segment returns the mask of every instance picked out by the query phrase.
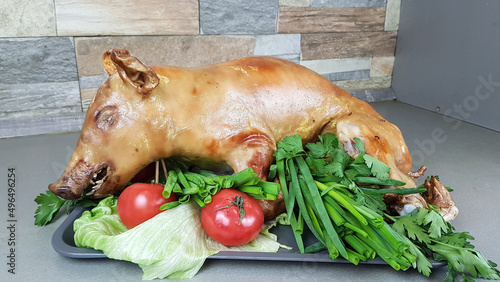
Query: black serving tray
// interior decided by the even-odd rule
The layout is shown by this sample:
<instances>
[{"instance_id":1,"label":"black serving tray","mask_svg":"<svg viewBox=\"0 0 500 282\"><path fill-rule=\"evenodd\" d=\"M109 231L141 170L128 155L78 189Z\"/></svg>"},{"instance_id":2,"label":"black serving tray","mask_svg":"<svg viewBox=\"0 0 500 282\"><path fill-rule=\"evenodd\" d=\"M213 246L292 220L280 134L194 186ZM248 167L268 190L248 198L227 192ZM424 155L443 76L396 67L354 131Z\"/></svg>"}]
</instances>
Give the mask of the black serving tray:
<instances>
[{"instance_id":1,"label":"black serving tray","mask_svg":"<svg viewBox=\"0 0 500 282\"><path fill-rule=\"evenodd\" d=\"M210 259L248 260L274 261L316 262L334 263L339 264L345 263L350 264L352 263L342 258L331 260L326 250L311 254L305 254L299 253L291 227L278 224L269 231L276 235L279 243L293 248L291 249L280 248L277 253L257 252L229 251L222 251L207 258ZM51 242L54 250L63 256L73 258L87 259L100 258L108 258L101 251L88 248L80 248L75 245L74 239L73 222L86 210L81 207L75 207L73 210L55 232L52 237ZM389 265L379 257L374 258L376 259L365 261L360 261L359 264ZM306 246L318 241L311 233L304 233L303 239ZM431 260L432 267L438 267L447 265L446 261L435 261Z\"/></svg>"}]
</instances>

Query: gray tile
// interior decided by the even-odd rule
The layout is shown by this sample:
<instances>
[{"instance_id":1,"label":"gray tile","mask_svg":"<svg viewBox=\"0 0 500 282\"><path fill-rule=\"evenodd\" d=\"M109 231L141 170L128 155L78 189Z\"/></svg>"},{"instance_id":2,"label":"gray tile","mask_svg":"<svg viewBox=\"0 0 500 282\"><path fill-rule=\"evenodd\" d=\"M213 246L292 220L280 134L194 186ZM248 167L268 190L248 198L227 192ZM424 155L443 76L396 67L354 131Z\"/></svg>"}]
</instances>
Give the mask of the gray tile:
<instances>
[{"instance_id":1,"label":"gray tile","mask_svg":"<svg viewBox=\"0 0 500 282\"><path fill-rule=\"evenodd\" d=\"M277 17L279 2L278 0L258 0L252 1L238 0L234 1L222 0L200 0L200 34L272 34L276 32Z\"/></svg>"},{"instance_id":2,"label":"gray tile","mask_svg":"<svg viewBox=\"0 0 500 282\"><path fill-rule=\"evenodd\" d=\"M363 90L349 91L350 94L355 97L366 102L375 102L380 101L395 100L396 98L394 91L390 88L385 88L383 89L371 89Z\"/></svg>"},{"instance_id":3,"label":"gray tile","mask_svg":"<svg viewBox=\"0 0 500 282\"><path fill-rule=\"evenodd\" d=\"M53 115L82 112L75 55L72 38L63 37L48 37L46 38L30 38L4 39L0 40L0 74L0 119L20 119L46 115Z\"/></svg>"},{"instance_id":4,"label":"gray tile","mask_svg":"<svg viewBox=\"0 0 500 282\"><path fill-rule=\"evenodd\" d=\"M257 35L256 37L254 53L255 56L268 56L284 54L300 54L301 49L300 42L300 34L274 34L272 35Z\"/></svg>"},{"instance_id":5,"label":"gray tile","mask_svg":"<svg viewBox=\"0 0 500 282\"><path fill-rule=\"evenodd\" d=\"M369 78L370 74L370 70L360 70L356 71L352 71L335 73L324 74L322 75L331 81L338 81L351 80L364 79Z\"/></svg>"},{"instance_id":6,"label":"gray tile","mask_svg":"<svg viewBox=\"0 0 500 282\"><path fill-rule=\"evenodd\" d=\"M272 35L257 35L255 42L254 56L270 56L285 59L299 64L300 58L300 34L274 34Z\"/></svg>"},{"instance_id":7,"label":"gray tile","mask_svg":"<svg viewBox=\"0 0 500 282\"><path fill-rule=\"evenodd\" d=\"M68 37L46 37L44 38L34 38L0 39L0 74L0 84L13 84L57 82L78 80L75 53L72 39Z\"/></svg>"},{"instance_id":8,"label":"gray tile","mask_svg":"<svg viewBox=\"0 0 500 282\"><path fill-rule=\"evenodd\" d=\"M29 118L36 116L49 115L56 115L64 113L77 113L82 112L79 89L78 85L78 81L71 81L67 82L38 83L15 85L0 84L0 119L6 119Z\"/></svg>"},{"instance_id":9,"label":"gray tile","mask_svg":"<svg viewBox=\"0 0 500 282\"><path fill-rule=\"evenodd\" d=\"M103 83L109 76L107 75L96 75L94 76L84 76L80 77L80 89L90 89L99 88Z\"/></svg>"},{"instance_id":10,"label":"gray tile","mask_svg":"<svg viewBox=\"0 0 500 282\"><path fill-rule=\"evenodd\" d=\"M83 125L84 119L84 113L74 114L52 116L40 116L35 118L23 119L0 120L0 138L4 138L35 135L59 133L80 131Z\"/></svg>"},{"instance_id":11,"label":"gray tile","mask_svg":"<svg viewBox=\"0 0 500 282\"><path fill-rule=\"evenodd\" d=\"M282 54L278 55L272 55L272 57L275 57L287 60L295 63L300 64L300 54Z\"/></svg>"},{"instance_id":12,"label":"gray tile","mask_svg":"<svg viewBox=\"0 0 500 282\"><path fill-rule=\"evenodd\" d=\"M311 0L279 0L279 4L280 6L297 7L309 7L311 4Z\"/></svg>"}]
</instances>

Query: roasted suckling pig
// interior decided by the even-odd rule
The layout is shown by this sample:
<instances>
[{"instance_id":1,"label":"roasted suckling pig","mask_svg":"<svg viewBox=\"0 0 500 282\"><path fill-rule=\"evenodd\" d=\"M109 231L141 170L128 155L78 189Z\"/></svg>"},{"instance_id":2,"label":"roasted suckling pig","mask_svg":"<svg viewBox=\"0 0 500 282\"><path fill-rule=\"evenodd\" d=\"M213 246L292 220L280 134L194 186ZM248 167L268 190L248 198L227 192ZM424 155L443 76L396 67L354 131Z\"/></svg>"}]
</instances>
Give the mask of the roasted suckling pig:
<instances>
[{"instance_id":1,"label":"roasted suckling pig","mask_svg":"<svg viewBox=\"0 0 500 282\"><path fill-rule=\"evenodd\" d=\"M251 57L213 65L193 68L166 66L149 67L125 50L114 49L103 54L103 63L109 77L98 90L88 109L80 137L73 155L61 178L49 186L50 190L62 198L73 199L80 197L85 191L97 198L113 194L124 188L134 175L149 164L162 158L179 157L201 165L229 165L236 173L250 166L259 176L266 178L278 142L286 136L299 134L304 142L315 141L318 135L328 132L336 134L349 154L355 157L357 148L353 144L353 138L360 138L363 142L367 153L386 163L391 169L390 177L407 183L405 187L415 187L410 154L399 129L381 116L368 104L354 97L322 76L307 68L285 60L268 57ZM418 194L409 196L392 195L391 204L400 211L417 206L425 207L428 200L436 199L433 193L429 193L426 199ZM284 206L279 200L275 202L261 202L267 219L283 211ZM439 204L443 202L450 211L449 194L432 203ZM431 185L440 186L431 181ZM448 191L440 190L444 195Z\"/></svg>"}]
</instances>

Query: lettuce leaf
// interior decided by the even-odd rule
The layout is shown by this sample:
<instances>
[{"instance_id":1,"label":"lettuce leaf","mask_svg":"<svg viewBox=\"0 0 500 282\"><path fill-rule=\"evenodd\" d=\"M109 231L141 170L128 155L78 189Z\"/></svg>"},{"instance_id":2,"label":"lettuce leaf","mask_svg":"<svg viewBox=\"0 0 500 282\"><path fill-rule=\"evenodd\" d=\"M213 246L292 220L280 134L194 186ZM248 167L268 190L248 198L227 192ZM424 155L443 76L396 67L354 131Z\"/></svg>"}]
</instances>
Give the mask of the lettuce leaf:
<instances>
[{"instance_id":1,"label":"lettuce leaf","mask_svg":"<svg viewBox=\"0 0 500 282\"><path fill-rule=\"evenodd\" d=\"M246 245L230 248L222 245L210 238L203 229L200 219L201 208L195 203L187 203L161 213L149 220L131 229L126 228L119 218L116 211L116 199L110 197L101 201L98 206L89 211L85 211L80 218L74 221L75 241L78 247L99 249L109 258L134 262L143 269L143 279L148 280L158 278L181 279L193 277L200 269L206 258L221 251L231 250L261 252L277 252L280 246L275 235L268 232L268 225L255 240Z\"/></svg>"}]
</instances>

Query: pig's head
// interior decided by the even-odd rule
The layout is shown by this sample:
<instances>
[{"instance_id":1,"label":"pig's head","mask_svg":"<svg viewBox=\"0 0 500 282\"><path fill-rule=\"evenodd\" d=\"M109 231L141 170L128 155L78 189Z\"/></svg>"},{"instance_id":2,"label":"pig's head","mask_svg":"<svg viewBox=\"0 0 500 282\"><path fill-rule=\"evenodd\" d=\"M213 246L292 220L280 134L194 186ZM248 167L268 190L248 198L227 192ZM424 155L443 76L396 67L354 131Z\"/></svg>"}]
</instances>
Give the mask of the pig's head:
<instances>
[{"instance_id":1,"label":"pig's head","mask_svg":"<svg viewBox=\"0 0 500 282\"><path fill-rule=\"evenodd\" d=\"M149 108L154 97L154 90L162 82L154 71L134 57L130 56L128 51L115 49L104 53L103 58L103 63L109 77L98 90L88 109L78 143L65 171L59 180L49 186L50 191L65 199L77 199L85 192L97 198L113 194L123 188L136 173L153 161L151 149L153 150L151 142L154 132L150 131L152 121L148 117Z\"/></svg>"}]
</instances>

